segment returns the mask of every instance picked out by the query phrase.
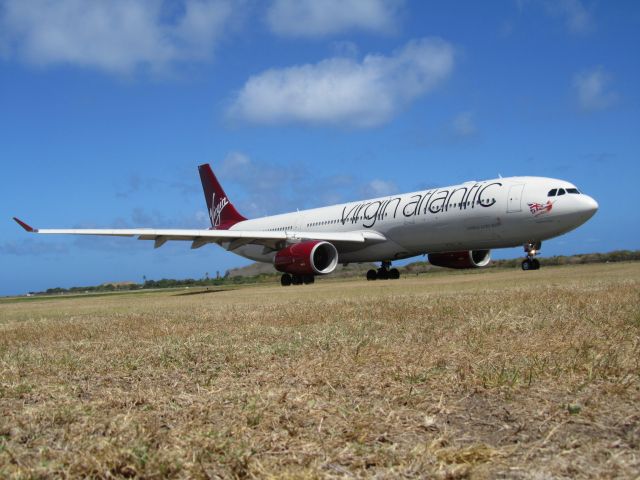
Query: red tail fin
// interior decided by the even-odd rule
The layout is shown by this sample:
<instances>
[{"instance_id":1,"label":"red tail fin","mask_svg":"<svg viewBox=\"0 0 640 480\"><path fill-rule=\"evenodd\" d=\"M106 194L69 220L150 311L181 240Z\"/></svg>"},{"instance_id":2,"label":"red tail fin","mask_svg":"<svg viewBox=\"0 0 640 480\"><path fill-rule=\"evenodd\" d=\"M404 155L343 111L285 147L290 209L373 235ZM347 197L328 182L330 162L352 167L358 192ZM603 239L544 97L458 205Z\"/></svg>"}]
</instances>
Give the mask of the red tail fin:
<instances>
[{"instance_id":1,"label":"red tail fin","mask_svg":"<svg viewBox=\"0 0 640 480\"><path fill-rule=\"evenodd\" d=\"M214 174L209 164L203 164L198 167L200 175L211 223L213 229L217 229L226 230L237 223L247 219L239 213L229 200Z\"/></svg>"}]
</instances>

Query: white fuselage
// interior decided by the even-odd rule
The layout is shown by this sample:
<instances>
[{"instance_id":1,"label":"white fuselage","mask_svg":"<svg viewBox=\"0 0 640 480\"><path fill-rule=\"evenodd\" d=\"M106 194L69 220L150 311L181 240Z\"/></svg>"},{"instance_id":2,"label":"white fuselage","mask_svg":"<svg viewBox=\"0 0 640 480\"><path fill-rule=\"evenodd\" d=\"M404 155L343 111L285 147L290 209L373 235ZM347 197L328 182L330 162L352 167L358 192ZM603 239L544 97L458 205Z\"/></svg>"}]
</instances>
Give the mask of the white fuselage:
<instances>
[{"instance_id":1,"label":"white fuselage","mask_svg":"<svg viewBox=\"0 0 640 480\"><path fill-rule=\"evenodd\" d=\"M374 231L386 236L386 241L364 245L335 242L341 263L366 262L407 258L421 254L510 247L538 242L566 233L587 221L597 211L598 205L592 198L577 191L571 183L561 180L539 177L509 177L414 192L248 220L236 224L230 230L273 230L298 233L304 238L304 232L339 232ZM233 252L256 261L272 262L275 253L259 245L244 245ZM549 197L548 193L553 189L570 189L576 192Z\"/></svg>"}]
</instances>

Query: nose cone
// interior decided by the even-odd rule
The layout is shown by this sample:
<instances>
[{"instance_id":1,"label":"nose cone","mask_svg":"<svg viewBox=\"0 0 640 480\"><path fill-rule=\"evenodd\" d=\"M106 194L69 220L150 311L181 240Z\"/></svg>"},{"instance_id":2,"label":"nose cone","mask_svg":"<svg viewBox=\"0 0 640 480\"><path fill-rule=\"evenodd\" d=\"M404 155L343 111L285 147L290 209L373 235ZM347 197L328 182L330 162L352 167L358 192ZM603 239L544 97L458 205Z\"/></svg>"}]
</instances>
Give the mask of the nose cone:
<instances>
[{"instance_id":1,"label":"nose cone","mask_svg":"<svg viewBox=\"0 0 640 480\"><path fill-rule=\"evenodd\" d=\"M588 220L595 214L599 207L598 203L591 197L586 195L581 195L579 209L579 216L582 223L586 222Z\"/></svg>"},{"instance_id":2,"label":"nose cone","mask_svg":"<svg viewBox=\"0 0 640 480\"><path fill-rule=\"evenodd\" d=\"M598 210L599 206L595 199L589 196L585 195L584 195L582 199L583 201L583 206L584 212L589 214L589 216L593 216L596 212Z\"/></svg>"}]
</instances>

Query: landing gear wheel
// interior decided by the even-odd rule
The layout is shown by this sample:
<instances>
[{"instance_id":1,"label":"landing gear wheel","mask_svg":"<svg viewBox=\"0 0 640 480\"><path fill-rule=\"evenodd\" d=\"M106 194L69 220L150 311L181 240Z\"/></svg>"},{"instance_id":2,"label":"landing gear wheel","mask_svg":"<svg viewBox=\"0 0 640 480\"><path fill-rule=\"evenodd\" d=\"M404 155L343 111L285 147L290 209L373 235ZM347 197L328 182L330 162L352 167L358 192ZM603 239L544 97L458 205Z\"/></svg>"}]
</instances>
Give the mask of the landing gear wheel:
<instances>
[{"instance_id":1,"label":"landing gear wheel","mask_svg":"<svg viewBox=\"0 0 640 480\"><path fill-rule=\"evenodd\" d=\"M400 277L400 273L398 269L394 268L391 268L388 273L388 277L391 279L399 279Z\"/></svg>"},{"instance_id":2,"label":"landing gear wheel","mask_svg":"<svg viewBox=\"0 0 640 480\"><path fill-rule=\"evenodd\" d=\"M379 268L377 272L377 278L381 280L387 280L389 277L389 272L387 269L383 268Z\"/></svg>"},{"instance_id":3,"label":"landing gear wheel","mask_svg":"<svg viewBox=\"0 0 640 480\"><path fill-rule=\"evenodd\" d=\"M281 285L284 286L290 286L292 283L292 276L286 273L281 276Z\"/></svg>"},{"instance_id":4,"label":"landing gear wheel","mask_svg":"<svg viewBox=\"0 0 640 480\"><path fill-rule=\"evenodd\" d=\"M301 285L303 282L302 277L299 275L292 275L292 284L295 285Z\"/></svg>"},{"instance_id":5,"label":"landing gear wheel","mask_svg":"<svg viewBox=\"0 0 640 480\"><path fill-rule=\"evenodd\" d=\"M371 269L367 271L366 277L368 281L373 281L377 279L377 273L375 269Z\"/></svg>"},{"instance_id":6,"label":"landing gear wheel","mask_svg":"<svg viewBox=\"0 0 640 480\"><path fill-rule=\"evenodd\" d=\"M529 270L536 270L540 269L540 261L534 257L539 253L541 246L541 241L536 242L528 243L524 245L524 249L526 254L526 259L521 263L522 270L528 271Z\"/></svg>"},{"instance_id":7,"label":"landing gear wheel","mask_svg":"<svg viewBox=\"0 0 640 480\"><path fill-rule=\"evenodd\" d=\"M315 279L314 275L304 275L302 278L304 284L313 284L315 280Z\"/></svg>"}]
</instances>

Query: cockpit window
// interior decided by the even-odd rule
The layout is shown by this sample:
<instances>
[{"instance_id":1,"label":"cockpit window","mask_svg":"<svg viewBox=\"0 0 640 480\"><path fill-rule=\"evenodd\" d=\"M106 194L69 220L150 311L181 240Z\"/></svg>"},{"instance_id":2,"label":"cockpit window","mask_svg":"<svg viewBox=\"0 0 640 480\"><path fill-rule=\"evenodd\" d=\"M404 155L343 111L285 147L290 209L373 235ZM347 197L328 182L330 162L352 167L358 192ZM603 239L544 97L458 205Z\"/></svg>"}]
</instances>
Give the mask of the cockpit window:
<instances>
[{"instance_id":1,"label":"cockpit window","mask_svg":"<svg viewBox=\"0 0 640 480\"><path fill-rule=\"evenodd\" d=\"M580 194L580 193L577 188L568 188L566 189L567 193L574 194Z\"/></svg>"},{"instance_id":2,"label":"cockpit window","mask_svg":"<svg viewBox=\"0 0 640 480\"><path fill-rule=\"evenodd\" d=\"M553 188L555 189L553 189L548 192L548 196L551 197L556 196L557 190L557 189Z\"/></svg>"},{"instance_id":3,"label":"cockpit window","mask_svg":"<svg viewBox=\"0 0 640 480\"><path fill-rule=\"evenodd\" d=\"M558 190L558 194L557 194L558 196L566 194L565 189L561 188L559 189Z\"/></svg>"}]
</instances>

